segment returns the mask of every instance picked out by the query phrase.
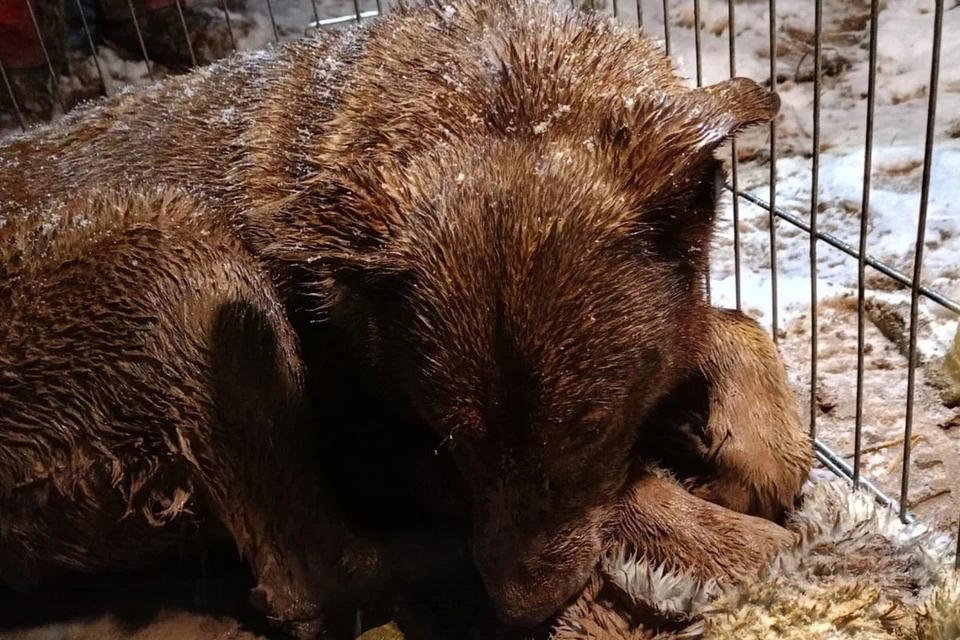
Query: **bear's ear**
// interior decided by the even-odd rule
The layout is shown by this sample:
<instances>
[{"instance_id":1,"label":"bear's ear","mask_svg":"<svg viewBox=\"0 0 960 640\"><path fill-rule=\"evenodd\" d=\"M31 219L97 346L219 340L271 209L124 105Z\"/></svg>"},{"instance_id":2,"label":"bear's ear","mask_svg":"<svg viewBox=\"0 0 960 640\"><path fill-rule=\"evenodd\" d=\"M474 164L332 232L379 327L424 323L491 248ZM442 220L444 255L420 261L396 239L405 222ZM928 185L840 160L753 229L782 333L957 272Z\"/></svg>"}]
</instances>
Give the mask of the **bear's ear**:
<instances>
[{"instance_id":1,"label":"bear's ear","mask_svg":"<svg viewBox=\"0 0 960 640\"><path fill-rule=\"evenodd\" d=\"M696 89L637 98L625 103L626 113L616 114L604 123L605 130L601 136L612 143L619 167L634 181L634 188L650 201L672 200L688 190L691 181L700 182L700 175L713 158L713 153L726 141L747 128L771 121L779 112L780 100L776 94L745 78L733 78L716 84Z\"/></svg>"},{"instance_id":2,"label":"bear's ear","mask_svg":"<svg viewBox=\"0 0 960 640\"><path fill-rule=\"evenodd\" d=\"M722 166L714 154L723 143L747 128L771 121L779 112L780 100L776 94L745 78L735 78L697 89L643 96L625 104L626 116L616 124L620 129L606 131L615 149L615 160L637 198L636 217L632 235L643 238L664 253L675 256L678 262L689 262L691 267L700 268L707 255L719 193L724 181Z\"/></svg>"},{"instance_id":3,"label":"bear's ear","mask_svg":"<svg viewBox=\"0 0 960 640\"><path fill-rule=\"evenodd\" d=\"M737 77L694 90L682 95L681 111L686 113L689 119L688 123L696 130L695 138L691 141L691 148L704 154L712 153L720 144L744 130L753 126L769 122L775 118L781 108L778 94L764 88L751 79Z\"/></svg>"}]
</instances>

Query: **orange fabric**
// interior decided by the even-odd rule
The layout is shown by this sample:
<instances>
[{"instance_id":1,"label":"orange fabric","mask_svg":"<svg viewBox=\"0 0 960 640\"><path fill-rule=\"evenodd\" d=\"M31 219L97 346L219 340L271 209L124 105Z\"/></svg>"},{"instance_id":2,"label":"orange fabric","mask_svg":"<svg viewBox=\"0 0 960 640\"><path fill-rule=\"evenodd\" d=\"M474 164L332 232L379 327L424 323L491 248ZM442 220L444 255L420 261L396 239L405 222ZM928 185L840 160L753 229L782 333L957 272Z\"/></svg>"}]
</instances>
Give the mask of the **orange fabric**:
<instances>
[{"instance_id":1,"label":"orange fabric","mask_svg":"<svg viewBox=\"0 0 960 640\"><path fill-rule=\"evenodd\" d=\"M0 24L18 24L25 21L29 23L29 14L24 0L0 0Z\"/></svg>"},{"instance_id":2,"label":"orange fabric","mask_svg":"<svg viewBox=\"0 0 960 640\"><path fill-rule=\"evenodd\" d=\"M44 65L44 56L25 0L0 0L0 60L6 68L26 68Z\"/></svg>"}]
</instances>

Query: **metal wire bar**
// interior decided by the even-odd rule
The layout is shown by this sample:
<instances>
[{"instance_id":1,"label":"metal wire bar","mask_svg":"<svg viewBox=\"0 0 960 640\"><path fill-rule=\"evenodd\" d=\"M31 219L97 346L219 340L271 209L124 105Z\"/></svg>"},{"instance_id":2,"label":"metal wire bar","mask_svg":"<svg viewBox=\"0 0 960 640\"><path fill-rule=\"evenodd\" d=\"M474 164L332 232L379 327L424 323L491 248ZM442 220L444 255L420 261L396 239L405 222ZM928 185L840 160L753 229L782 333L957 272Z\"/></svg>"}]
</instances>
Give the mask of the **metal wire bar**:
<instances>
[{"instance_id":1,"label":"metal wire bar","mask_svg":"<svg viewBox=\"0 0 960 640\"><path fill-rule=\"evenodd\" d=\"M226 4L226 0L221 0L221 4L229 37L233 51L236 52L237 48L236 41L233 32L231 20L230 20L228 8ZM316 6L314 3L314 9L316 14Z\"/></svg>"},{"instance_id":2,"label":"metal wire bar","mask_svg":"<svg viewBox=\"0 0 960 640\"><path fill-rule=\"evenodd\" d=\"M91 51L95 66L100 82L103 96L107 94L107 86L103 72L100 64L98 51L96 47L80 0L75 0L83 29L85 33L88 45Z\"/></svg>"},{"instance_id":3,"label":"metal wire bar","mask_svg":"<svg viewBox=\"0 0 960 640\"><path fill-rule=\"evenodd\" d=\"M354 0L353 2L356 20L359 23L361 20L361 10L359 0Z\"/></svg>"},{"instance_id":4,"label":"metal wire bar","mask_svg":"<svg viewBox=\"0 0 960 640\"><path fill-rule=\"evenodd\" d=\"M960 571L960 527L958 527L957 536L957 546L955 551L954 568L955 570Z\"/></svg>"},{"instance_id":5,"label":"metal wire bar","mask_svg":"<svg viewBox=\"0 0 960 640\"><path fill-rule=\"evenodd\" d=\"M703 83L702 72L702 47L700 25L701 16L700 7L700 0L693 0L694 12L694 19L696 76L696 86L701 88ZM709 262L708 262L704 279L705 293L708 304L711 302L712 297L710 271L711 271Z\"/></svg>"},{"instance_id":6,"label":"metal wire bar","mask_svg":"<svg viewBox=\"0 0 960 640\"><path fill-rule=\"evenodd\" d=\"M770 253L771 290L772 308L771 319L772 329L771 334L775 344L779 344L778 292L777 269L776 218L773 212L776 208L777 168L777 129L776 120L772 119L770 123L770 184L769 189L771 210L769 220ZM777 83L777 57L776 4L775 0L769 0L770 87L772 91L776 91Z\"/></svg>"},{"instance_id":7,"label":"metal wire bar","mask_svg":"<svg viewBox=\"0 0 960 640\"><path fill-rule=\"evenodd\" d=\"M854 486L859 488L863 429L865 334L866 252L870 202L877 66L877 47L880 0L871 0L871 10L868 87L863 178L859 244L858 273L857 342L857 368L854 453Z\"/></svg>"},{"instance_id":8,"label":"metal wire bar","mask_svg":"<svg viewBox=\"0 0 960 640\"><path fill-rule=\"evenodd\" d=\"M663 0L662 6L663 8L664 32L665 53L668 58L671 54L671 47L669 23L669 13L668 0Z\"/></svg>"},{"instance_id":9,"label":"metal wire bar","mask_svg":"<svg viewBox=\"0 0 960 640\"><path fill-rule=\"evenodd\" d=\"M909 489L912 433L916 368L917 335L918 327L919 288L922 271L924 243L928 210L936 116L944 5L944 0L936 0L933 41L926 128L926 133L918 226L913 274L911 298L908 367L907 404L904 433L905 441L902 461L901 506L906 502Z\"/></svg>"},{"instance_id":10,"label":"metal wire bar","mask_svg":"<svg viewBox=\"0 0 960 640\"><path fill-rule=\"evenodd\" d=\"M185 18L181 1L179 0L175 0L174 4L176 6L181 24L191 63L191 67L197 67L196 59Z\"/></svg>"},{"instance_id":11,"label":"metal wire bar","mask_svg":"<svg viewBox=\"0 0 960 640\"><path fill-rule=\"evenodd\" d=\"M619 17L618 6L617 0L613 0L612 5L613 16L614 18L618 18Z\"/></svg>"},{"instance_id":12,"label":"metal wire bar","mask_svg":"<svg viewBox=\"0 0 960 640\"><path fill-rule=\"evenodd\" d=\"M15 112L21 131L26 131L26 124L19 106L11 84L7 75L5 67L0 60L0 75L2 75L3 81Z\"/></svg>"},{"instance_id":13,"label":"metal wire bar","mask_svg":"<svg viewBox=\"0 0 960 640\"><path fill-rule=\"evenodd\" d=\"M318 8L315 0L311 0L311 6L313 11L314 19L314 24L318 24L320 20Z\"/></svg>"},{"instance_id":14,"label":"metal wire bar","mask_svg":"<svg viewBox=\"0 0 960 640\"><path fill-rule=\"evenodd\" d=\"M643 30L643 11L642 4L641 0L636 0L637 20L637 25L638 29Z\"/></svg>"},{"instance_id":15,"label":"metal wire bar","mask_svg":"<svg viewBox=\"0 0 960 640\"><path fill-rule=\"evenodd\" d=\"M697 87L701 87L703 82L702 77L702 49L700 24L701 20L700 0L693 0L694 12L694 26L695 48L696 80Z\"/></svg>"},{"instance_id":16,"label":"metal wire bar","mask_svg":"<svg viewBox=\"0 0 960 640\"><path fill-rule=\"evenodd\" d=\"M354 637L360 637L364 630L363 621L362 608L357 608L355 613L354 628Z\"/></svg>"},{"instance_id":17,"label":"metal wire bar","mask_svg":"<svg viewBox=\"0 0 960 640\"><path fill-rule=\"evenodd\" d=\"M312 23L309 27L317 27L317 28L334 26L336 25L354 21L356 17L352 14L344 16L340 16L331 18L322 19L315 23ZM362 19L371 18L375 17L379 14L374 10L367 11L363 11L360 15Z\"/></svg>"},{"instance_id":18,"label":"metal wire bar","mask_svg":"<svg viewBox=\"0 0 960 640\"><path fill-rule=\"evenodd\" d=\"M132 0L127 0L128 6L137 38L140 45L148 76L152 82L155 80L149 58L136 13L133 5Z\"/></svg>"},{"instance_id":19,"label":"metal wire bar","mask_svg":"<svg viewBox=\"0 0 960 640\"><path fill-rule=\"evenodd\" d=\"M380 15L383 13L382 4L382 0L377 0L376 3L377 10L377 14Z\"/></svg>"},{"instance_id":20,"label":"metal wire bar","mask_svg":"<svg viewBox=\"0 0 960 640\"><path fill-rule=\"evenodd\" d=\"M742 285L741 262L741 249L739 204L739 200L735 195L732 199L733 228L734 258L735 292L735 307L737 311L742 311ZM737 146L735 140L731 140L731 169L732 191L735 194L739 191L738 176Z\"/></svg>"},{"instance_id":21,"label":"metal wire bar","mask_svg":"<svg viewBox=\"0 0 960 640\"><path fill-rule=\"evenodd\" d=\"M279 44L279 36L278 29L275 17L271 0L266 0L266 3L270 20L275 42Z\"/></svg>"},{"instance_id":22,"label":"metal wire bar","mask_svg":"<svg viewBox=\"0 0 960 640\"><path fill-rule=\"evenodd\" d=\"M736 138L731 138L731 176L734 195L732 200L735 284L735 298L736 308L739 312L742 308L741 244L739 219L739 198L735 196L739 192L738 183L738 160ZM730 78L736 77L736 37L735 4L733 0L728 0L728 24L729 60Z\"/></svg>"},{"instance_id":23,"label":"metal wire bar","mask_svg":"<svg viewBox=\"0 0 960 640\"><path fill-rule=\"evenodd\" d=\"M848 463L820 439L815 439L814 444L815 456L821 463L838 476L852 481L853 469ZM875 495L878 503L897 512L902 522L909 524L915 522L915 516L907 511L903 505L887 495L870 481L862 478L860 486Z\"/></svg>"},{"instance_id":24,"label":"metal wire bar","mask_svg":"<svg viewBox=\"0 0 960 640\"><path fill-rule=\"evenodd\" d=\"M821 96L823 16L823 0L815 0L814 79L812 153L811 197L810 223L811 231L809 235L811 331L811 351L810 374L811 384L809 400L810 406L810 418L809 430L811 437L816 437L818 405L817 400L818 374L817 360L818 356L818 282L817 241L819 205L820 138L821 130Z\"/></svg>"},{"instance_id":25,"label":"metal wire bar","mask_svg":"<svg viewBox=\"0 0 960 640\"><path fill-rule=\"evenodd\" d=\"M769 212L773 212L776 217L808 233L811 231L809 224L800 218L780 209L773 209L770 204L762 199L747 192L738 192L737 195ZM924 297L955 313L960 314L960 304L943 294L924 285L920 285L917 289L919 295ZM864 259L866 264L906 287L912 286L911 279L899 271L868 255ZM828 232L818 231L816 235L817 239L823 241L855 259L860 259L860 253L852 246ZM724 186L731 192L733 187L728 184Z\"/></svg>"},{"instance_id":26,"label":"metal wire bar","mask_svg":"<svg viewBox=\"0 0 960 640\"><path fill-rule=\"evenodd\" d=\"M55 97L61 109L61 113L66 113L65 105L59 87L59 79L60 75L54 68L47 49L31 0L23 0L27 8L36 34L50 75L52 87Z\"/></svg>"}]
</instances>

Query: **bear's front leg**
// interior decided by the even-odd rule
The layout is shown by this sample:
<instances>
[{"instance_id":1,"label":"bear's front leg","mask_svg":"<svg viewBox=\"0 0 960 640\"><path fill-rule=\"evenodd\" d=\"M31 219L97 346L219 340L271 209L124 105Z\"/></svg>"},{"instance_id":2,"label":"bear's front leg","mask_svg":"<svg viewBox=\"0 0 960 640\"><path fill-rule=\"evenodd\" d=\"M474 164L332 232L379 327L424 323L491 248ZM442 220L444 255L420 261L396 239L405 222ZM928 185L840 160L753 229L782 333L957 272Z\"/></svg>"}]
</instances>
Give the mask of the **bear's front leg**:
<instances>
[{"instance_id":1,"label":"bear's front leg","mask_svg":"<svg viewBox=\"0 0 960 640\"><path fill-rule=\"evenodd\" d=\"M788 386L785 368L774 343L756 321L737 311L711 308L710 337L697 369L674 389L651 414L640 432L639 455L669 470L695 495L742 513L779 521L791 509L813 463L812 441L801 421L796 401Z\"/></svg>"}]
</instances>

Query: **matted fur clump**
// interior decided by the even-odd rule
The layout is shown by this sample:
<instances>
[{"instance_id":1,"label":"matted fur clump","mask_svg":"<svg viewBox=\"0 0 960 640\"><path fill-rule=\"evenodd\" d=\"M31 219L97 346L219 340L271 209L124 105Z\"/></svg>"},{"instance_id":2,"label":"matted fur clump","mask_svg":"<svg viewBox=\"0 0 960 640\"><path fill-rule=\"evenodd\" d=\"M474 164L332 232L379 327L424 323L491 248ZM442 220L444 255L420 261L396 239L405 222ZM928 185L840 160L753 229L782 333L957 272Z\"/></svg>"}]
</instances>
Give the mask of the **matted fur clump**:
<instances>
[{"instance_id":1,"label":"matted fur clump","mask_svg":"<svg viewBox=\"0 0 960 640\"><path fill-rule=\"evenodd\" d=\"M557 626L554 640L665 640L676 638L823 640L842 639L875 640L899 638L922 640L954 640L960 637L960 576L951 570L953 549L950 537L919 524L903 525L893 510L879 506L867 491L853 492L843 480L834 479L809 483L805 489L803 505L792 517L788 527L801 536L797 545L781 553L758 581L723 592L718 586L663 572L646 561L614 552L604 560L601 573L581 599L567 609Z\"/></svg>"}]
</instances>

